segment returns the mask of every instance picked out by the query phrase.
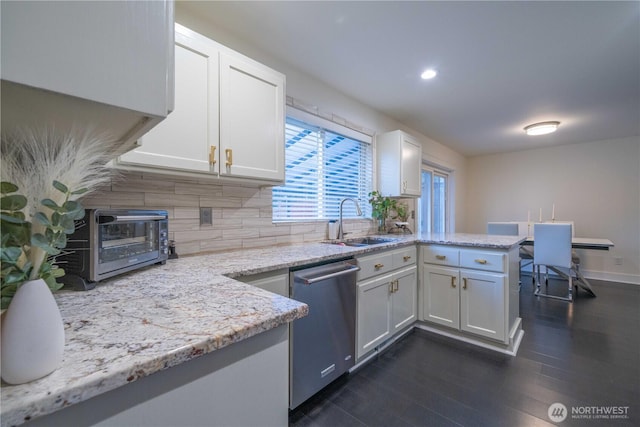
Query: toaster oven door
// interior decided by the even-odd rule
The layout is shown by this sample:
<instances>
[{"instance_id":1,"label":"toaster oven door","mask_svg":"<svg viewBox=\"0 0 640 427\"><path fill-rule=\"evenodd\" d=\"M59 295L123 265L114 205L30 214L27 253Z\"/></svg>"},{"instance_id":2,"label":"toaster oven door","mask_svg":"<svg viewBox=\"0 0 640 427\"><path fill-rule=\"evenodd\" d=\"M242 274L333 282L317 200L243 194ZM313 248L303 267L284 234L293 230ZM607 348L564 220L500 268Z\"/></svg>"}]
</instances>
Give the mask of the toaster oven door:
<instances>
[{"instance_id":1,"label":"toaster oven door","mask_svg":"<svg viewBox=\"0 0 640 427\"><path fill-rule=\"evenodd\" d=\"M148 216L124 215L107 215L98 217L97 226L97 237L98 247L96 271L98 277L102 278L132 269L141 264L160 259L163 248L161 242L166 240L167 229L161 229L161 225L167 223L159 220L161 217L157 219L152 215Z\"/></svg>"}]
</instances>

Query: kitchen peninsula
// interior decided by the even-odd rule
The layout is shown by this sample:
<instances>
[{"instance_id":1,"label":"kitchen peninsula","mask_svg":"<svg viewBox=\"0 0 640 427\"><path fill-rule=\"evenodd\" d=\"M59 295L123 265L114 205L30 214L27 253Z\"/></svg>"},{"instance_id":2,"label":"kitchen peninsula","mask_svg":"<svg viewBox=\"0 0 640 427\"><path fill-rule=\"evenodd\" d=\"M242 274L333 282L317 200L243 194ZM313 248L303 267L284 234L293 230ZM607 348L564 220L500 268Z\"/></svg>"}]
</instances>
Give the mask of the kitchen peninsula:
<instances>
[{"instance_id":1,"label":"kitchen peninsula","mask_svg":"<svg viewBox=\"0 0 640 427\"><path fill-rule=\"evenodd\" d=\"M49 376L27 384L11 386L2 383L2 426L18 425L31 420L34 425L50 425L55 420L73 419L75 425L92 424L112 425L125 422L129 414L140 425L173 424L172 413L188 413L199 417L190 405L198 403L211 413L206 404L239 400L208 421L233 419L238 424L250 424L252 410L259 411L265 407L259 400L282 402L275 409L274 417L286 425L287 409L288 336L286 324L309 313L306 305L238 281L241 277L417 244L424 258L424 248L437 246L488 251L516 252L522 239L514 236L495 236L462 234L424 235L414 236L385 236L391 242L365 247L340 246L319 242L185 257L106 281L90 292L60 292L55 295L65 323L66 341L63 365ZM242 378L223 372L246 359L248 363L241 366ZM127 389L134 390L134 399L126 402ZM178 389L182 390L181 400L171 400ZM245 405L258 392L262 397ZM183 394L192 392L193 403ZM213 373L205 364L217 367ZM182 419L181 424L189 424L189 419ZM236 353L245 344L248 348Z\"/></svg>"}]
</instances>

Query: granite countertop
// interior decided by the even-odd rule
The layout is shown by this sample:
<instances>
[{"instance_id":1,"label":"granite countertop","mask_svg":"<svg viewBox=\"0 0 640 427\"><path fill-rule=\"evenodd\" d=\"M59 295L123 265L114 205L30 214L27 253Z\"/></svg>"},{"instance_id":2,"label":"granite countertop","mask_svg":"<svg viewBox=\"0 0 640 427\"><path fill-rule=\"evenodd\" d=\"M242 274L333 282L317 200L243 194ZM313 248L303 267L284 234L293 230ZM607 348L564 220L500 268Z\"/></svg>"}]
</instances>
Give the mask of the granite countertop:
<instances>
[{"instance_id":1,"label":"granite countertop","mask_svg":"<svg viewBox=\"0 0 640 427\"><path fill-rule=\"evenodd\" d=\"M514 246L519 245L526 240L525 236L489 235L485 234L451 233L424 233L415 237L419 243L438 244L473 247L480 247L498 249L508 249Z\"/></svg>"},{"instance_id":2,"label":"granite countertop","mask_svg":"<svg viewBox=\"0 0 640 427\"><path fill-rule=\"evenodd\" d=\"M151 267L105 281L89 292L62 291L55 294L65 325L66 342L62 366L47 377L25 384L12 386L2 383L1 426L16 425L101 394L158 371L171 367L305 316L309 308L304 304L237 281L233 278L361 254L386 248L399 247L417 243L430 243L507 249L522 242L525 238L466 234L425 234L420 235L385 235L391 242L368 247L351 247L320 243L312 243L190 256L168 261L165 265Z\"/></svg>"}]
</instances>

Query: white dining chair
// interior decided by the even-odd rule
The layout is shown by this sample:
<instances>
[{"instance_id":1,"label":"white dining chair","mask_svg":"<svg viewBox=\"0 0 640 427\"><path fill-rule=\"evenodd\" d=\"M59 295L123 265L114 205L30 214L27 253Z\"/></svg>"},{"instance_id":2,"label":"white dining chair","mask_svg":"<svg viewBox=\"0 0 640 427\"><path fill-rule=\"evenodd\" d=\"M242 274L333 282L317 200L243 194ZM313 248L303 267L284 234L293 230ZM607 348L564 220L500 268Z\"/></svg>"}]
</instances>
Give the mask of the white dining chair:
<instances>
[{"instance_id":1,"label":"white dining chair","mask_svg":"<svg viewBox=\"0 0 640 427\"><path fill-rule=\"evenodd\" d=\"M569 301L573 301L573 290L574 286L572 273L576 272L577 267L572 261L572 225L564 223L537 223L534 225L535 233L534 269L537 269L535 295L538 296L554 298ZM547 271L550 270L568 279L568 296L548 295L548 277L545 281L545 293L541 292L540 271L540 267L545 267Z\"/></svg>"},{"instance_id":2,"label":"white dining chair","mask_svg":"<svg viewBox=\"0 0 640 427\"><path fill-rule=\"evenodd\" d=\"M579 256L577 252L572 248L572 261L576 267L576 272L579 277L581 277L580 268L581 261ZM571 237L574 238L575 236L575 228L574 221L551 220L553 221L545 221L545 223L566 224L571 224Z\"/></svg>"},{"instance_id":3,"label":"white dining chair","mask_svg":"<svg viewBox=\"0 0 640 427\"><path fill-rule=\"evenodd\" d=\"M518 235L518 224L511 222L487 222L487 234L494 235Z\"/></svg>"},{"instance_id":4,"label":"white dining chair","mask_svg":"<svg viewBox=\"0 0 640 427\"><path fill-rule=\"evenodd\" d=\"M516 222L487 222L487 234L494 235L502 235L521 236L519 224ZM520 272L523 267L533 262L533 254L531 249L520 247L519 253L520 263ZM532 284L535 284L534 273L532 270Z\"/></svg>"}]
</instances>

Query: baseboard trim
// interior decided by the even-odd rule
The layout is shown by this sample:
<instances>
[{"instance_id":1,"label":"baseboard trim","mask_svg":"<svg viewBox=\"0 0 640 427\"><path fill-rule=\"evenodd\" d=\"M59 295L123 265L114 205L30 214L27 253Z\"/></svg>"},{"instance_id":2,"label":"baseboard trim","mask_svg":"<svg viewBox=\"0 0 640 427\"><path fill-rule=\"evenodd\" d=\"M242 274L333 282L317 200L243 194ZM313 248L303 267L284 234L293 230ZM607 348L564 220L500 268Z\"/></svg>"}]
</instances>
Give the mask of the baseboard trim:
<instances>
[{"instance_id":1,"label":"baseboard trim","mask_svg":"<svg viewBox=\"0 0 640 427\"><path fill-rule=\"evenodd\" d=\"M414 330L416 324L414 323L406 329L389 339L385 341L375 348L368 354L362 359L357 362L348 372L352 373L362 367L366 364L373 358L379 355L392 345L397 341Z\"/></svg>"},{"instance_id":2,"label":"baseboard trim","mask_svg":"<svg viewBox=\"0 0 640 427\"><path fill-rule=\"evenodd\" d=\"M494 351L512 356L516 356L521 342L525 332L521 328L517 328L513 331L514 335L510 339L510 344L507 348L498 344L493 344L483 340L475 339L465 335L453 333L421 323L416 323L414 327L424 330L456 340Z\"/></svg>"},{"instance_id":3,"label":"baseboard trim","mask_svg":"<svg viewBox=\"0 0 640 427\"><path fill-rule=\"evenodd\" d=\"M588 279L592 279L599 280L617 282L638 285L640 285L640 275L626 274L622 273L608 272L588 270L581 270L582 274Z\"/></svg>"},{"instance_id":4,"label":"baseboard trim","mask_svg":"<svg viewBox=\"0 0 640 427\"><path fill-rule=\"evenodd\" d=\"M622 283L629 284L640 285L640 275L629 274L599 271L579 269L586 279L600 280L605 281ZM531 276L531 272L523 271L523 275L529 277ZM552 277L557 277L552 271L548 274Z\"/></svg>"},{"instance_id":5,"label":"baseboard trim","mask_svg":"<svg viewBox=\"0 0 640 427\"><path fill-rule=\"evenodd\" d=\"M418 321L414 323L401 332L376 347L368 354L349 369L348 373L351 374L368 364L372 359L378 356L399 340L417 328L456 340L464 342L480 347L515 357L516 356L524 335L524 331L521 326L521 318L518 318L511 331L510 342L509 346L505 347L469 337L447 332L427 325Z\"/></svg>"}]
</instances>

